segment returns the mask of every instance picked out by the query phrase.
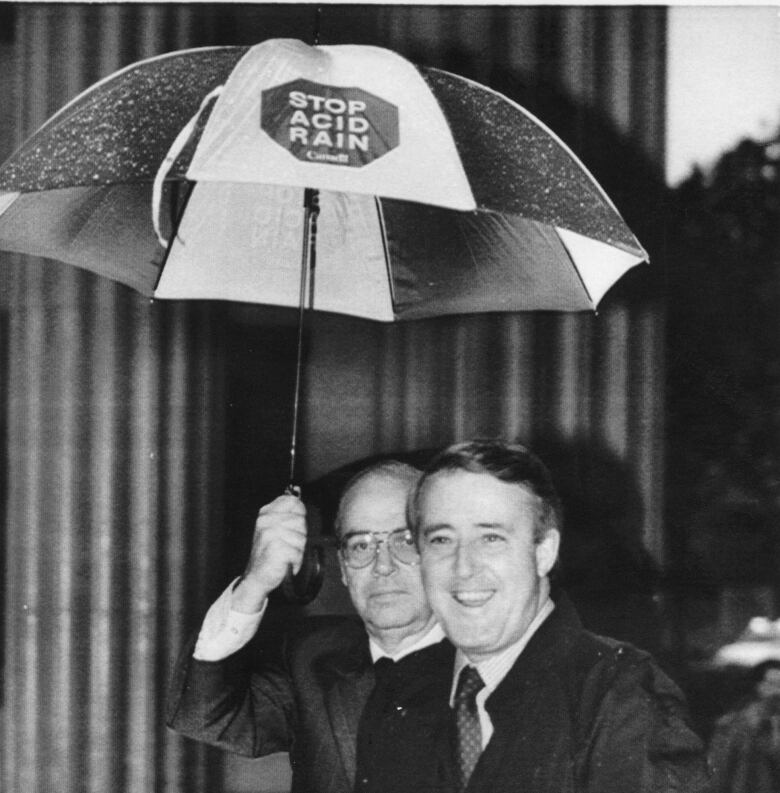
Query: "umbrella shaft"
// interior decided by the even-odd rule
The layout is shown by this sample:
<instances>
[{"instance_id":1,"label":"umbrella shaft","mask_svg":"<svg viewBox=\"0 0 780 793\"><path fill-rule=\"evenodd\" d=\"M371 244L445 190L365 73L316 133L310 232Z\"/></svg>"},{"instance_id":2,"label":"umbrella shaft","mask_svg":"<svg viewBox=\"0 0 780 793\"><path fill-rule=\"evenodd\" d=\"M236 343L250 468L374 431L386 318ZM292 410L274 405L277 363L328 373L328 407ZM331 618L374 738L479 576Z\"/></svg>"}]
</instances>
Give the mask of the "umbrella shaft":
<instances>
[{"instance_id":1,"label":"umbrella shaft","mask_svg":"<svg viewBox=\"0 0 780 793\"><path fill-rule=\"evenodd\" d=\"M294 487L294 480L297 444L297 434L303 359L304 325L306 309L306 301L307 283L309 294L309 307L313 307L316 254L317 219L319 212L319 190L306 188L304 192L304 215L299 300L297 347L293 410L288 487Z\"/></svg>"}]
</instances>

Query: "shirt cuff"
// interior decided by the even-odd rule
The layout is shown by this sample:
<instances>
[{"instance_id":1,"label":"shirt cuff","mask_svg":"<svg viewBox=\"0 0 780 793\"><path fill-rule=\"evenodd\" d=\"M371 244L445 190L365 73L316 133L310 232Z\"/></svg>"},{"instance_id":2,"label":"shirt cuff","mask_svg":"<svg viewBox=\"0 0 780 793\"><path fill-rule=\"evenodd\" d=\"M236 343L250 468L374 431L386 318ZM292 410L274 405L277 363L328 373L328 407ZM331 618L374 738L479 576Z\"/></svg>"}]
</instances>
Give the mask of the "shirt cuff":
<instances>
[{"instance_id":1,"label":"shirt cuff","mask_svg":"<svg viewBox=\"0 0 780 793\"><path fill-rule=\"evenodd\" d=\"M206 615L197 640L192 658L203 661L220 661L235 653L247 644L256 633L265 610L265 604L259 612L248 614L231 610L232 590L240 579L236 578L212 605Z\"/></svg>"}]
</instances>

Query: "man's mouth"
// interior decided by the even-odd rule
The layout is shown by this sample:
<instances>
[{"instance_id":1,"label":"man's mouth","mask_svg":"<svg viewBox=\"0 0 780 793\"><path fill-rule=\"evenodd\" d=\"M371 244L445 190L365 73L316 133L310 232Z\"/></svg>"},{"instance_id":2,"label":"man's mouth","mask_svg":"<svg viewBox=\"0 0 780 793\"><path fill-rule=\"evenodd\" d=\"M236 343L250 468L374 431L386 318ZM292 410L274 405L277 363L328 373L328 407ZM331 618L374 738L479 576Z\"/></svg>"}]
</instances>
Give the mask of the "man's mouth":
<instances>
[{"instance_id":1,"label":"man's mouth","mask_svg":"<svg viewBox=\"0 0 780 793\"><path fill-rule=\"evenodd\" d=\"M373 592L368 596L372 599L378 599L382 600L393 599L403 594L403 590L388 590L384 591L377 591Z\"/></svg>"},{"instance_id":2,"label":"man's mouth","mask_svg":"<svg viewBox=\"0 0 780 793\"><path fill-rule=\"evenodd\" d=\"M460 605L469 608L477 608L483 606L494 596L496 590L490 589L482 590L456 590L452 592L453 599Z\"/></svg>"}]
</instances>

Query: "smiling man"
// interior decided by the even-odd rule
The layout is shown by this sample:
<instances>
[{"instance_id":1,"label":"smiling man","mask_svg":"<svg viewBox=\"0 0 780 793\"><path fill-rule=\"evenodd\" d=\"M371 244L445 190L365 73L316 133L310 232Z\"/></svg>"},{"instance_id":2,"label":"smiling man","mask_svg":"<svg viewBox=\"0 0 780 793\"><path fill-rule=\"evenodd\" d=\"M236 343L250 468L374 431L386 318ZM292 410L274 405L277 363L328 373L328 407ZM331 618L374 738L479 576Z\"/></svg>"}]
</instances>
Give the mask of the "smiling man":
<instances>
[{"instance_id":1,"label":"smiling man","mask_svg":"<svg viewBox=\"0 0 780 793\"><path fill-rule=\"evenodd\" d=\"M668 791L699 793L709 787L702 743L689 727L684 696L648 655L632 646L586 632L564 593L552 592L549 576L555 565L561 538L561 508L551 477L542 462L524 447L495 441L472 441L449 447L430 464L413 493L410 509L420 551L424 585L432 608L457 650L450 696L450 733L438 746L448 770L442 783L460 791L495 793L660 793Z\"/></svg>"},{"instance_id":2,"label":"smiling man","mask_svg":"<svg viewBox=\"0 0 780 793\"><path fill-rule=\"evenodd\" d=\"M276 752L290 752L293 793L409 793L433 790L440 775L430 748L441 723L446 723L447 694L454 651L436 622L423 591L417 549L406 521L407 497L421 472L400 462L387 461L358 473L344 488L336 520L341 575L360 619L345 617L310 618L289 629L279 661L249 652L249 640L260 630L268 596L281 583L289 568L299 569L306 540L306 509L298 498L283 495L259 511L251 552L244 575L230 586L209 610L194 646L186 647L177 665L169 695L168 725L185 735L244 755L261 756Z\"/></svg>"}]
</instances>

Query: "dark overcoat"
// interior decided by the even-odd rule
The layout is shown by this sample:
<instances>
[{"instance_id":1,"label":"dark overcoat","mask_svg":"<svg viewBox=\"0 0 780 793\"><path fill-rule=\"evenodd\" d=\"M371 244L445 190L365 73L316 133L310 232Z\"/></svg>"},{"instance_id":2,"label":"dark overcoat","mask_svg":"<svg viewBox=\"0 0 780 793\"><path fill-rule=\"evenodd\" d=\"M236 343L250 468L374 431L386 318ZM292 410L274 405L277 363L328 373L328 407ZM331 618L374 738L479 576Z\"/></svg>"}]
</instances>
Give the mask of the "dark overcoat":
<instances>
[{"instance_id":1,"label":"dark overcoat","mask_svg":"<svg viewBox=\"0 0 780 793\"><path fill-rule=\"evenodd\" d=\"M287 631L281 651L257 658L248 647L222 661L210 662L192 659L192 642L185 647L175 668L168 698L167 725L186 736L247 756L256 757L289 751L293 793L352 793L356 784L357 736L362 714L374 688L375 678L365 629L359 618L335 617L310 617ZM439 776L433 751L437 735L448 723L447 703L454 653L452 646L445 641L416 653L422 659L413 676L402 686L397 686L373 712L372 724L361 724L367 765L358 776L357 789L371 793L404 793L432 787L434 775Z\"/></svg>"},{"instance_id":2,"label":"dark overcoat","mask_svg":"<svg viewBox=\"0 0 780 793\"><path fill-rule=\"evenodd\" d=\"M555 609L539 628L509 672L485 703L495 730L479 760L467 787L467 793L703 793L710 790L704 746L690 726L685 699L678 688L648 654L630 645L585 632L571 604L562 594L557 594ZM450 765L449 787L454 789L454 771ZM449 753L455 736L451 725ZM439 751L449 751L440 741Z\"/></svg>"}]
</instances>

